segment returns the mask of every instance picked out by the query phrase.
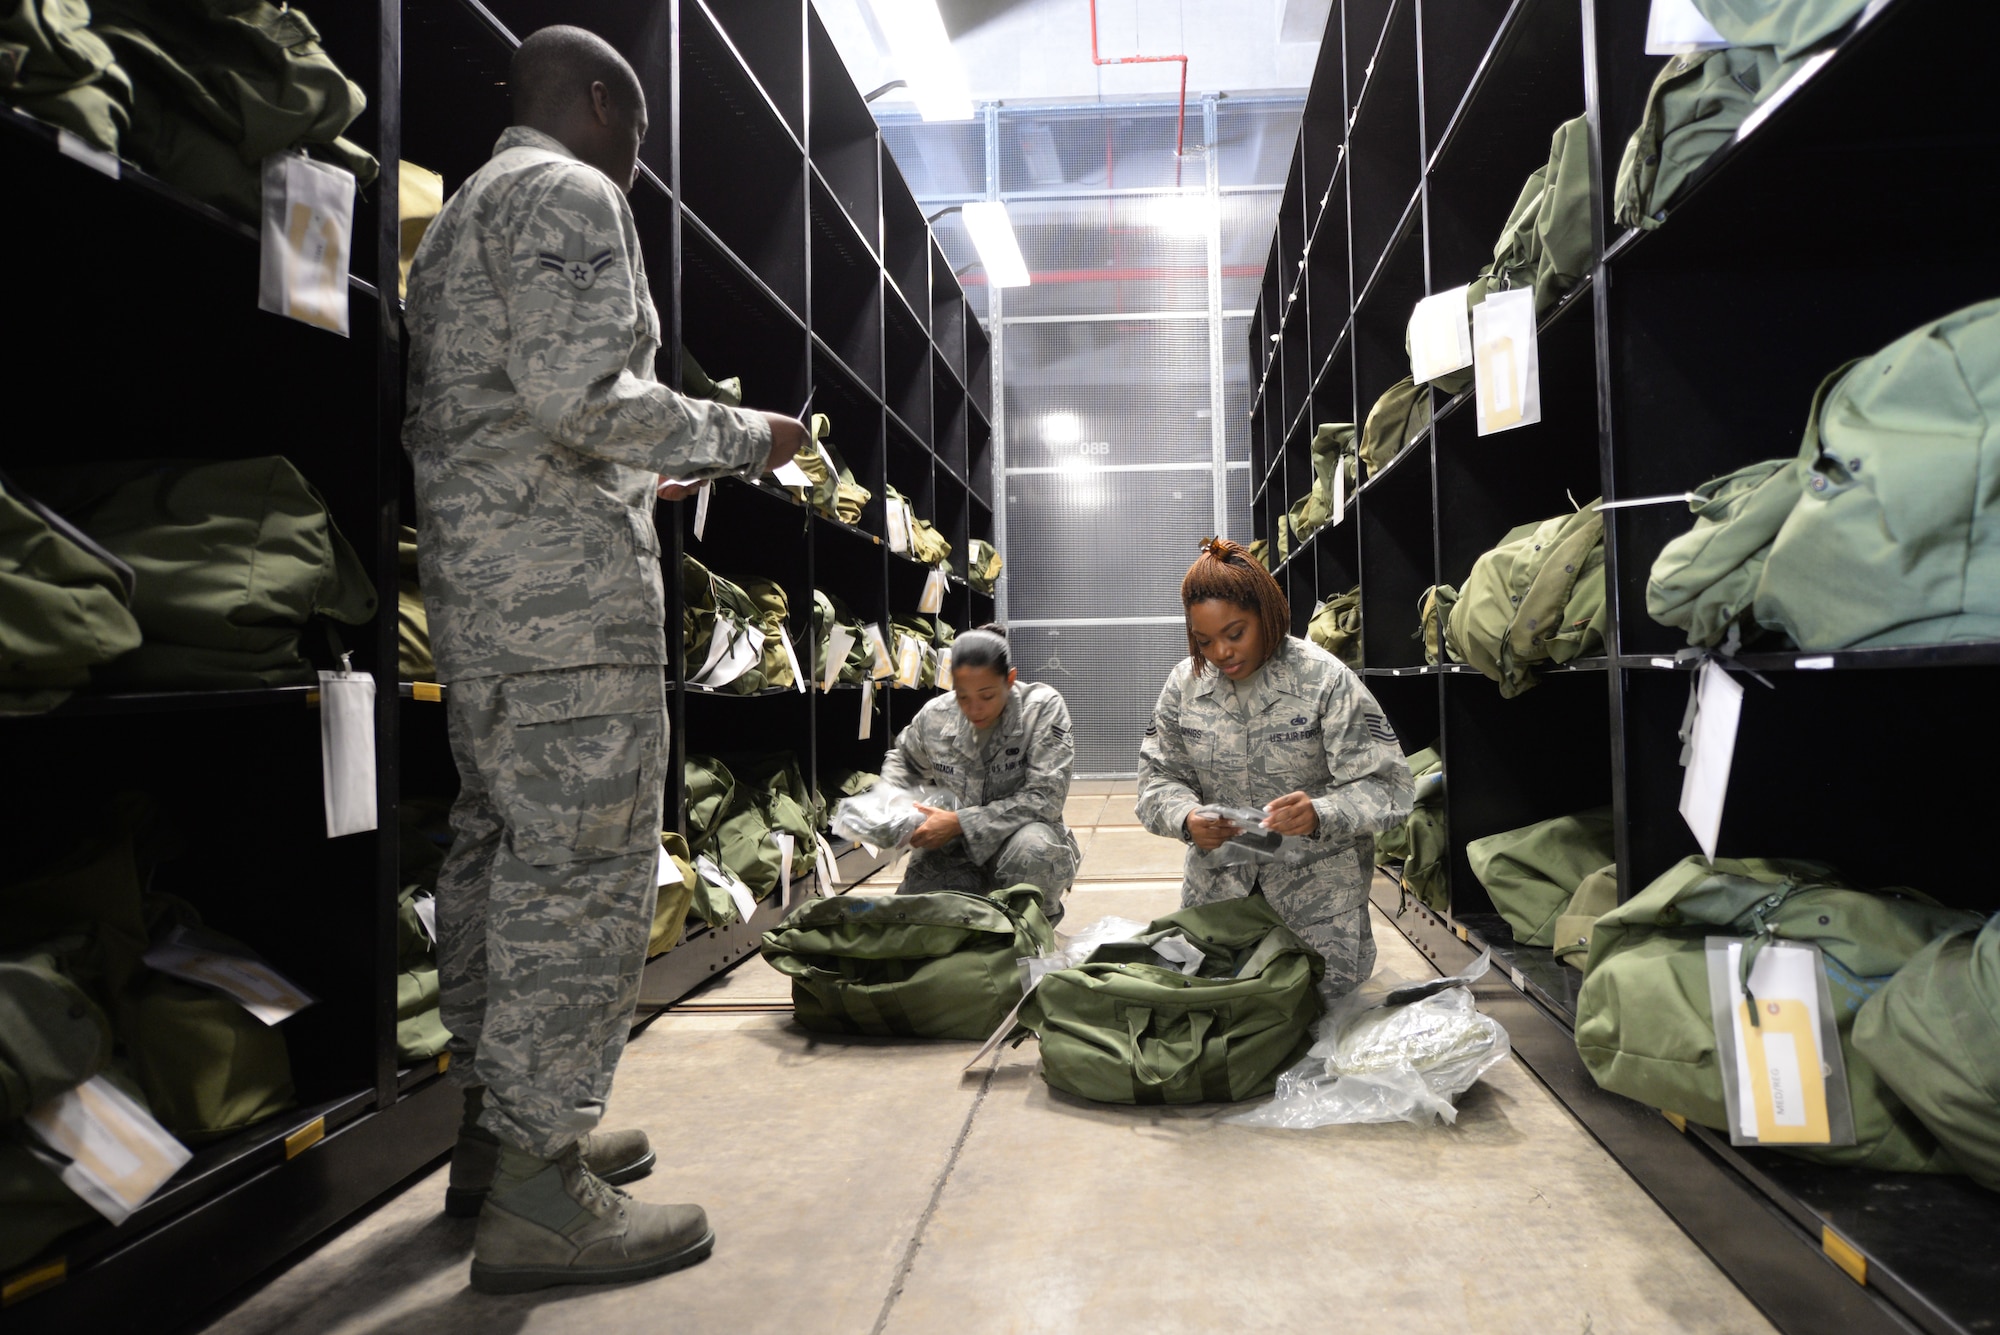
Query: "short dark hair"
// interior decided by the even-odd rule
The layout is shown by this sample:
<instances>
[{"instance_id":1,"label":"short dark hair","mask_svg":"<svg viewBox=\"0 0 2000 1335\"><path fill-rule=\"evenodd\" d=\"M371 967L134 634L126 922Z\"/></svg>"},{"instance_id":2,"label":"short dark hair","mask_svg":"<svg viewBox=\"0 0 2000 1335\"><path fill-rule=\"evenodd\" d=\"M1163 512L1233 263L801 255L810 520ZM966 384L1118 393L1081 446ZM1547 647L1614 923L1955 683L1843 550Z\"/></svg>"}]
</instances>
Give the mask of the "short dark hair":
<instances>
[{"instance_id":1,"label":"short dark hair","mask_svg":"<svg viewBox=\"0 0 2000 1335\"><path fill-rule=\"evenodd\" d=\"M1201 553L1185 574L1180 590L1185 612L1199 601L1223 600L1258 616L1266 658L1278 652L1290 630L1291 618L1289 602L1275 578L1241 545L1224 538L1204 539ZM1211 667L1201 653L1191 624L1187 628L1188 650L1199 675Z\"/></svg>"},{"instance_id":2,"label":"short dark hair","mask_svg":"<svg viewBox=\"0 0 2000 1335\"><path fill-rule=\"evenodd\" d=\"M1006 626L995 623L988 623L958 636L952 647L952 670L966 667L991 669L1003 677L1012 669Z\"/></svg>"},{"instance_id":3,"label":"short dark hair","mask_svg":"<svg viewBox=\"0 0 2000 1335\"><path fill-rule=\"evenodd\" d=\"M560 114L578 100L587 101L591 84L603 82L620 108L635 111L645 103L639 79L626 59L604 39L585 29L569 25L551 25L529 35L514 52L510 62L509 83L515 120L524 123Z\"/></svg>"}]
</instances>

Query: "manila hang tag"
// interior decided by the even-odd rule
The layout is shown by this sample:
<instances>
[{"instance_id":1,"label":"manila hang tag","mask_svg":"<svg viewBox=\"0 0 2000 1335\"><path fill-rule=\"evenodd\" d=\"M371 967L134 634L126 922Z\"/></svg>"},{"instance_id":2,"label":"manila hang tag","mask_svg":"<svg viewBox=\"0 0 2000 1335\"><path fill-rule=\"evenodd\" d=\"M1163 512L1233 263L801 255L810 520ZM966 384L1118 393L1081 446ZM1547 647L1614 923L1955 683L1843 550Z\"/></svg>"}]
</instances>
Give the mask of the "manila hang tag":
<instances>
[{"instance_id":1,"label":"manila hang tag","mask_svg":"<svg viewBox=\"0 0 2000 1335\"><path fill-rule=\"evenodd\" d=\"M23 1120L47 1146L68 1161L61 1170L61 1182L114 1225L121 1224L192 1158L192 1154L145 1110L100 1074L28 1111Z\"/></svg>"},{"instance_id":2,"label":"manila hang tag","mask_svg":"<svg viewBox=\"0 0 2000 1335\"><path fill-rule=\"evenodd\" d=\"M1491 294L1472 311L1478 435L1482 436L1539 422L1541 417L1535 299L1531 288Z\"/></svg>"},{"instance_id":3,"label":"manila hang tag","mask_svg":"<svg viewBox=\"0 0 2000 1335\"><path fill-rule=\"evenodd\" d=\"M1415 305L1408 327L1412 379L1421 384L1472 365L1473 349L1466 307L1468 284L1423 299Z\"/></svg>"},{"instance_id":4,"label":"manila hang tag","mask_svg":"<svg viewBox=\"0 0 2000 1335\"><path fill-rule=\"evenodd\" d=\"M784 656L793 676L796 688L799 693L807 693L809 689L808 680L802 673L799 661L789 636L788 630L781 622L778 631Z\"/></svg>"},{"instance_id":5,"label":"manila hang tag","mask_svg":"<svg viewBox=\"0 0 2000 1335\"><path fill-rule=\"evenodd\" d=\"M355 176L344 169L291 151L269 155L263 162L259 309L329 330L344 337L349 335L349 280Z\"/></svg>"},{"instance_id":6,"label":"manila hang tag","mask_svg":"<svg viewBox=\"0 0 2000 1335\"><path fill-rule=\"evenodd\" d=\"M1687 738L1686 766L1679 810L1708 859L1715 858L1745 688L1712 659L1705 659L1693 684L1693 715Z\"/></svg>"},{"instance_id":7,"label":"manila hang tag","mask_svg":"<svg viewBox=\"0 0 2000 1335\"><path fill-rule=\"evenodd\" d=\"M781 862L781 874L779 883L781 902L788 905L792 902L793 868L795 836L788 832L774 830L770 832L774 843L779 850Z\"/></svg>"},{"instance_id":8,"label":"manila hang tag","mask_svg":"<svg viewBox=\"0 0 2000 1335\"><path fill-rule=\"evenodd\" d=\"M702 877L728 894L742 921L748 924L755 911L755 898L748 887L739 878L703 854L697 860L697 871Z\"/></svg>"},{"instance_id":9,"label":"manila hang tag","mask_svg":"<svg viewBox=\"0 0 2000 1335\"><path fill-rule=\"evenodd\" d=\"M822 896L830 897L835 894L838 886L837 860L830 845L823 835L816 831L814 837L816 848L816 870Z\"/></svg>"},{"instance_id":10,"label":"manila hang tag","mask_svg":"<svg viewBox=\"0 0 2000 1335\"><path fill-rule=\"evenodd\" d=\"M888 530L888 540L892 553L905 554L909 552L911 545L908 517L909 513L906 504L894 497L889 497L885 508Z\"/></svg>"},{"instance_id":11,"label":"manila hang tag","mask_svg":"<svg viewBox=\"0 0 2000 1335\"><path fill-rule=\"evenodd\" d=\"M1851 1094L1824 959L1816 943L1768 940L1756 952L1746 979L1742 956L1756 944L1739 938L1711 936L1705 942L1711 1016L1732 1144L1852 1145L1856 1142Z\"/></svg>"},{"instance_id":12,"label":"manila hang tag","mask_svg":"<svg viewBox=\"0 0 2000 1335\"><path fill-rule=\"evenodd\" d=\"M378 824L374 722L376 693L373 675L344 670L319 672L319 702L325 818L328 838L375 830Z\"/></svg>"},{"instance_id":13,"label":"manila hang tag","mask_svg":"<svg viewBox=\"0 0 2000 1335\"><path fill-rule=\"evenodd\" d=\"M870 623L864 628L874 655L872 677L878 680L891 677L895 674L894 663L879 623Z\"/></svg>"},{"instance_id":14,"label":"manila hang tag","mask_svg":"<svg viewBox=\"0 0 2000 1335\"><path fill-rule=\"evenodd\" d=\"M948 689L952 688L951 666L953 654L953 647L948 645L939 648L937 652L937 666L933 685L941 689Z\"/></svg>"},{"instance_id":15,"label":"manila hang tag","mask_svg":"<svg viewBox=\"0 0 2000 1335\"><path fill-rule=\"evenodd\" d=\"M947 584L947 566L940 564L931 571L923 588L918 607L919 612L926 615L933 615L941 611Z\"/></svg>"}]
</instances>

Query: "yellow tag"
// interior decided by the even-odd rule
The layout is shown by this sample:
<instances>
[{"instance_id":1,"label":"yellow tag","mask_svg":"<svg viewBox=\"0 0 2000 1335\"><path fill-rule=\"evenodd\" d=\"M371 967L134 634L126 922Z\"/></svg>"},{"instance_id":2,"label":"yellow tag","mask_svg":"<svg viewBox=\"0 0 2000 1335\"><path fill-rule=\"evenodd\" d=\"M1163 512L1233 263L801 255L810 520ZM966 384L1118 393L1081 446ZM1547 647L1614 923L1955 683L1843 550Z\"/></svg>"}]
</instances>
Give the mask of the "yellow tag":
<instances>
[{"instance_id":1,"label":"yellow tag","mask_svg":"<svg viewBox=\"0 0 2000 1335\"><path fill-rule=\"evenodd\" d=\"M287 254L291 263L288 313L292 318L344 334L345 322L333 304L342 297L342 272L345 262L342 230L338 220L304 203L292 202L287 219Z\"/></svg>"},{"instance_id":2,"label":"yellow tag","mask_svg":"<svg viewBox=\"0 0 2000 1335\"><path fill-rule=\"evenodd\" d=\"M451 1054L448 1051L439 1053L436 1060L437 1064L437 1069L440 1074L447 1072L450 1066Z\"/></svg>"},{"instance_id":3,"label":"yellow tag","mask_svg":"<svg viewBox=\"0 0 2000 1335\"><path fill-rule=\"evenodd\" d=\"M1515 390L1517 371L1517 352L1512 338L1503 338L1479 347L1479 377L1485 383L1494 387L1490 395L1479 403L1481 424L1488 434L1520 423L1523 413L1523 405Z\"/></svg>"},{"instance_id":4,"label":"yellow tag","mask_svg":"<svg viewBox=\"0 0 2000 1335\"><path fill-rule=\"evenodd\" d=\"M1685 1117L1672 1111L1662 1110L1662 1115L1679 1131L1685 1134L1687 1123Z\"/></svg>"},{"instance_id":5,"label":"yellow tag","mask_svg":"<svg viewBox=\"0 0 2000 1335\"><path fill-rule=\"evenodd\" d=\"M413 682L412 687L412 696L414 700L429 702L441 702L443 697L441 686L437 683L431 682Z\"/></svg>"},{"instance_id":6,"label":"yellow tag","mask_svg":"<svg viewBox=\"0 0 2000 1335\"><path fill-rule=\"evenodd\" d=\"M1828 1226L1822 1225L1822 1246L1824 1254L1857 1283L1865 1286L1867 1282L1867 1259L1862 1253Z\"/></svg>"},{"instance_id":7,"label":"yellow tag","mask_svg":"<svg viewBox=\"0 0 2000 1335\"><path fill-rule=\"evenodd\" d=\"M0 1285L0 1306L9 1306L18 1301L62 1283L67 1277L67 1258L59 1258L54 1261L14 1276Z\"/></svg>"},{"instance_id":8,"label":"yellow tag","mask_svg":"<svg viewBox=\"0 0 2000 1335\"><path fill-rule=\"evenodd\" d=\"M284 1142L287 1160L295 1158L324 1139L326 1129L324 1117L320 1117L286 1137Z\"/></svg>"},{"instance_id":9,"label":"yellow tag","mask_svg":"<svg viewBox=\"0 0 2000 1335\"><path fill-rule=\"evenodd\" d=\"M1739 1027L1751 1080L1759 1143L1827 1144L1831 1137L1818 1037L1809 1008L1796 999L1761 999L1756 1002L1759 1023L1752 1025L1747 1001L1739 1015Z\"/></svg>"},{"instance_id":10,"label":"yellow tag","mask_svg":"<svg viewBox=\"0 0 2000 1335\"><path fill-rule=\"evenodd\" d=\"M1467 929L1463 925L1454 924L1453 927L1456 934L1461 940L1469 942L1469 934Z\"/></svg>"},{"instance_id":11,"label":"yellow tag","mask_svg":"<svg viewBox=\"0 0 2000 1335\"><path fill-rule=\"evenodd\" d=\"M307 708L317 708L321 702L321 696L319 691L316 689L307 692L305 700Z\"/></svg>"}]
</instances>

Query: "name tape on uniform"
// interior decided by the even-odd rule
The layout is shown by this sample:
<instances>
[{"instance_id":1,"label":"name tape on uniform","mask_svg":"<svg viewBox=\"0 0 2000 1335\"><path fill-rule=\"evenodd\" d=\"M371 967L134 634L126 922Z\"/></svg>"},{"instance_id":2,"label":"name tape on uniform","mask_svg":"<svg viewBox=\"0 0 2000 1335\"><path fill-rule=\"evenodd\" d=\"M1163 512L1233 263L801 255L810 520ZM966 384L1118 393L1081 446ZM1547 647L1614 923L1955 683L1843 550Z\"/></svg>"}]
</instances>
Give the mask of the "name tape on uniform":
<instances>
[{"instance_id":1,"label":"name tape on uniform","mask_svg":"<svg viewBox=\"0 0 2000 1335\"><path fill-rule=\"evenodd\" d=\"M198 928L178 925L142 956L143 962L160 972L194 984L223 992L266 1025L275 1025L313 1004L314 998L257 957Z\"/></svg>"},{"instance_id":2,"label":"name tape on uniform","mask_svg":"<svg viewBox=\"0 0 2000 1335\"><path fill-rule=\"evenodd\" d=\"M192 1154L143 1108L99 1075L28 1111L24 1120L51 1149L69 1161L61 1170L61 1181L114 1225L121 1224L192 1158Z\"/></svg>"}]
</instances>

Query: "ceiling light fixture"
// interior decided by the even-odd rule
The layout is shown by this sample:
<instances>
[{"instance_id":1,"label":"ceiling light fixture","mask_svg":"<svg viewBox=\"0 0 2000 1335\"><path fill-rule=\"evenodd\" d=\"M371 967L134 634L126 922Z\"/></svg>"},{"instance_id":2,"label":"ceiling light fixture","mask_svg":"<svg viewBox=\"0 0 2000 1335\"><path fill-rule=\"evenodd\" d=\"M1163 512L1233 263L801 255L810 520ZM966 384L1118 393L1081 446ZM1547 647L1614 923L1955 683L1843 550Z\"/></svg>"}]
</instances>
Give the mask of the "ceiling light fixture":
<instances>
[{"instance_id":1,"label":"ceiling light fixture","mask_svg":"<svg viewBox=\"0 0 2000 1335\"><path fill-rule=\"evenodd\" d=\"M975 111L963 66L954 51L935 0L867 0L878 25L888 43L924 121L959 121L972 119Z\"/></svg>"}]
</instances>

